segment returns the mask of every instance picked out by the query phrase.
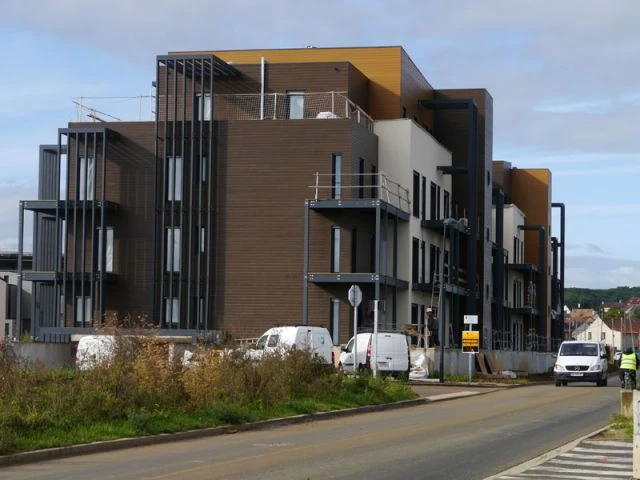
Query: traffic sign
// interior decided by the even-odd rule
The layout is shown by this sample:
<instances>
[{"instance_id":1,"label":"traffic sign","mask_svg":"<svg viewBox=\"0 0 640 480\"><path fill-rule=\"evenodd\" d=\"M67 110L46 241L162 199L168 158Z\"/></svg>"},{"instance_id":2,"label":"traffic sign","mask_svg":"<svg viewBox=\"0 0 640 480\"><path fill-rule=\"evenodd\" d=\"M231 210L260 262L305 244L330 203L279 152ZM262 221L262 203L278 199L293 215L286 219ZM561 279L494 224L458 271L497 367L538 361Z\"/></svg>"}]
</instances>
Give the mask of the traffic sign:
<instances>
[{"instance_id":1,"label":"traffic sign","mask_svg":"<svg viewBox=\"0 0 640 480\"><path fill-rule=\"evenodd\" d=\"M478 315L464 315L464 324L478 324Z\"/></svg>"},{"instance_id":2,"label":"traffic sign","mask_svg":"<svg viewBox=\"0 0 640 480\"><path fill-rule=\"evenodd\" d=\"M350 303L353 307L358 307L360 304L362 300L362 292L359 286L355 285L352 285L349 290L348 294L348 298Z\"/></svg>"},{"instance_id":3,"label":"traffic sign","mask_svg":"<svg viewBox=\"0 0 640 480\"><path fill-rule=\"evenodd\" d=\"M479 331L462 331L462 353L477 353L479 350Z\"/></svg>"}]
</instances>

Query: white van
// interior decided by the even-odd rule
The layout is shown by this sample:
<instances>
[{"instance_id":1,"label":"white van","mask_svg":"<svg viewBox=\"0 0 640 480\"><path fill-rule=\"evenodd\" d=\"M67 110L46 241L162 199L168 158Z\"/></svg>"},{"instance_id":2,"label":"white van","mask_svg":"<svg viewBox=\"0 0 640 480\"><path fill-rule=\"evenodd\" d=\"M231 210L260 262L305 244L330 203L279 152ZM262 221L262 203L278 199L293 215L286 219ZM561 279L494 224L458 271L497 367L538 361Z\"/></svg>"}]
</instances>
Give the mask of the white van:
<instances>
[{"instance_id":1,"label":"white van","mask_svg":"<svg viewBox=\"0 0 640 480\"><path fill-rule=\"evenodd\" d=\"M284 353L292 349L307 350L313 355L321 358L328 363L333 365L333 344L331 335L327 328L314 326L282 326L280 327L274 327L266 331L259 339L254 347L248 351L248 355L254 359L260 359L264 353L273 353L275 352Z\"/></svg>"},{"instance_id":2,"label":"white van","mask_svg":"<svg viewBox=\"0 0 640 480\"><path fill-rule=\"evenodd\" d=\"M378 371L384 374L392 374L396 376L407 378L410 370L410 354L409 339L403 332L377 332L377 346L378 352L376 356L376 344L373 333L358 333L356 343L358 372L364 369L371 370L376 362ZM342 347L338 366L339 370L349 373L355 372L354 361L354 338L352 337L346 345Z\"/></svg>"},{"instance_id":3,"label":"white van","mask_svg":"<svg viewBox=\"0 0 640 480\"><path fill-rule=\"evenodd\" d=\"M594 382L599 386L607 386L608 361L607 354L604 344L593 341L563 341L557 354L554 354L556 361L554 368L555 386L566 385L570 382Z\"/></svg>"}]
</instances>

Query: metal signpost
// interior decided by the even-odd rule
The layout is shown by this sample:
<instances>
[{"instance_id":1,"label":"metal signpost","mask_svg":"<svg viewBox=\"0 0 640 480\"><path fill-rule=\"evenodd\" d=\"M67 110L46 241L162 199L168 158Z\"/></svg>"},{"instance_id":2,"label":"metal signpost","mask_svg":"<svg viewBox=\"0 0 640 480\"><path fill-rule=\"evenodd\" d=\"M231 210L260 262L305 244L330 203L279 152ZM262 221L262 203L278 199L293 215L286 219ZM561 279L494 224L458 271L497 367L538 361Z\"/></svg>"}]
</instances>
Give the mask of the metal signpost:
<instances>
[{"instance_id":1,"label":"metal signpost","mask_svg":"<svg viewBox=\"0 0 640 480\"><path fill-rule=\"evenodd\" d=\"M357 350L357 308L360 304L362 300L362 292L359 286L354 284L350 288L348 292L348 298L350 303L354 309L354 340L353 347L354 369L354 374L358 373Z\"/></svg>"},{"instance_id":2,"label":"metal signpost","mask_svg":"<svg viewBox=\"0 0 640 480\"><path fill-rule=\"evenodd\" d=\"M378 348L378 321L379 315L378 310L379 304L379 300L374 300L374 327L373 331L374 339L374 352L375 352L373 360L373 378L377 378L377 372L378 368L377 364Z\"/></svg>"},{"instance_id":3,"label":"metal signpost","mask_svg":"<svg viewBox=\"0 0 640 480\"><path fill-rule=\"evenodd\" d=\"M471 383L472 373L472 360L473 354L479 352L479 331L474 331L472 326L478 324L478 315L464 315L464 324L469 325L468 331L462 331L462 351L469 354L468 361L468 383Z\"/></svg>"}]
</instances>

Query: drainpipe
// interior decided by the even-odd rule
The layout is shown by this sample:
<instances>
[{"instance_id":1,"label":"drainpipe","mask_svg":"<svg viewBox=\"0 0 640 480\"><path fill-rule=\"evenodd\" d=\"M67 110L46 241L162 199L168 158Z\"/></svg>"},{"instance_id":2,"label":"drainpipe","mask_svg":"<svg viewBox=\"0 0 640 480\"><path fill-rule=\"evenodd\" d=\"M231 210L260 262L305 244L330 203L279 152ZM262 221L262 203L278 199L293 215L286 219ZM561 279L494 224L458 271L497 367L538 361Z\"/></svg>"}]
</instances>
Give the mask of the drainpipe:
<instances>
[{"instance_id":1,"label":"drainpipe","mask_svg":"<svg viewBox=\"0 0 640 480\"><path fill-rule=\"evenodd\" d=\"M565 204L558 202L552 202L552 208L560 208L560 227L561 231L559 247L561 248L560 253L560 304L561 308L560 319L560 324L564 326L564 302L565 280L565 209Z\"/></svg>"}]
</instances>

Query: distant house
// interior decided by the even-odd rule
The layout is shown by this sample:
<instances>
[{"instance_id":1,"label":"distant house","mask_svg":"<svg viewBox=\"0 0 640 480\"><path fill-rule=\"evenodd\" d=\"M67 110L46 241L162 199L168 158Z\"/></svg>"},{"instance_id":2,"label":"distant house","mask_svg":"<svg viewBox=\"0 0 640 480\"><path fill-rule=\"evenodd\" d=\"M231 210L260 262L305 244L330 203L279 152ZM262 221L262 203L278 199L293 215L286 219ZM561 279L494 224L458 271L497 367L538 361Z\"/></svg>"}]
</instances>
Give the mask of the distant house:
<instances>
[{"instance_id":1,"label":"distant house","mask_svg":"<svg viewBox=\"0 0 640 480\"><path fill-rule=\"evenodd\" d=\"M614 350L621 350L626 347L631 346L635 348L640 348L638 338L640 331L640 320L602 319L597 315L596 318L592 323L584 323L574 331L574 337L576 340L589 341L601 341Z\"/></svg>"}]
</instances>

